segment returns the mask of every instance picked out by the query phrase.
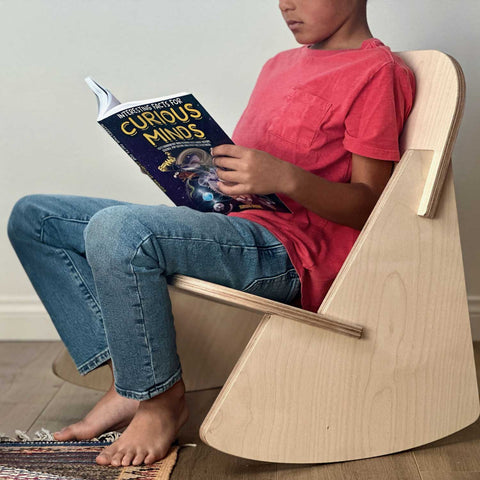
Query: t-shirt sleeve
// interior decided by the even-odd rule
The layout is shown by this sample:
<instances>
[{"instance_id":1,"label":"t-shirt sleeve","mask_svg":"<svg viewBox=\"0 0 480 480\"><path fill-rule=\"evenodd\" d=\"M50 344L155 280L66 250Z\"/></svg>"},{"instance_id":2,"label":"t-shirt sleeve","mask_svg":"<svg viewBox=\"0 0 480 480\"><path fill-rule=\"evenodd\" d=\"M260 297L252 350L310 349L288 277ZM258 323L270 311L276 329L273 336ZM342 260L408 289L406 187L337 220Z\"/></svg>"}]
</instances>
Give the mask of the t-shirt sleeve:
<instances>
[{"instance_id":1,"label":"t-shirt sleeve","mask_svg":"<svg viewBox=\"0 0 480 480\"><path fill-rule=\"evenodd\" d=\"M411 108L413 100L413 74L402 66L398 66L393 62L381 67L364 86L352 104L345 119L345 127L344 148L348 151L362 156L384 160L396 161L400 160L399 137L403 128L404 122Z\"/></svg>"}]
</instances>

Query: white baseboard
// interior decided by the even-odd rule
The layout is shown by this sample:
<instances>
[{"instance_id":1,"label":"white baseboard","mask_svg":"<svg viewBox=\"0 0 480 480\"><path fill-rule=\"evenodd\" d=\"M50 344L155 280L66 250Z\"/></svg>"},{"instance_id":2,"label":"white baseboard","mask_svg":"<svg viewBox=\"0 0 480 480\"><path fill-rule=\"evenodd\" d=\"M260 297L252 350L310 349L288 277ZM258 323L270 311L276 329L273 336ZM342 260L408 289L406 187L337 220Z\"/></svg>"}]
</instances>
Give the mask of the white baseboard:
<instances>
[{"instance_id":1,"label":"white baseboard","mask_svg":"<svg viewBox=\"0 0 480 480\"><path fill-rule=\"evenodd\" d=\"M37 296L0 296L0 340L8 340L12 341L17 340L33 341L56 340L60 339L46 311Z\"/></svg>"},{"instance_id":2,"label":"white baseboard","mask_svg":"<svg viewBox=\"0 0 480 480\"><path fill-rule=\"evenodd\" d=\"M47 313L38 298L34 296L0 296L0 340L23 340L27 341L54 340L59 340L59 337ZM473 341L480 341L480 295L471 295L468 299Z\"/></svg>"}]
</instances>

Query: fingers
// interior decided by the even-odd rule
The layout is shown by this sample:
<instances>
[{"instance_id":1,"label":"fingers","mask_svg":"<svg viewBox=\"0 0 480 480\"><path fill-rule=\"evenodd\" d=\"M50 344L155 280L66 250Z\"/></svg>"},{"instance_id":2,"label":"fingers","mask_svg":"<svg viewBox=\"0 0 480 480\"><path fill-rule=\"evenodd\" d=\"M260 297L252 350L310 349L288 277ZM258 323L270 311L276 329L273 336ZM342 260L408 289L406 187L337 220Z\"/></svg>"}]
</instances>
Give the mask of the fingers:
<instances>
[{"instance_id":1,"label":"fingers","mask_svg":"<svg viewBox=\"0 0 480 480\"><path fill-rule=\"evenodd\" d=\"M214 166L218 168L230 170L237 170L241 168L242 166L242 162L240 159L236 158L227 157L221 156L215 156L213 160Z\"/></svg>"},{"instance_id":2,"label":"fingers","mask_svg":"<svg viewBox=\"0 0 480 480\"><path fill-rule=\"evenodd\" d=\"M245 167L244 158L242 158L245 154L245 148L235 145L226 144L217 146L211 149L211 153L213 157L213 163L215 167L223 169L233 170L237 170L242 168L242 164Z\"/></svg>"},{"instance_id":3,"label":"fingers","mask_svg":"<svg viewBox=\"0 0 480 480\"><path fill-rule=\"evenodd\" d=\"M249 177L245 173L232 169L225 170L221 169L216 169L216 173L219 179L224 182L237 183L243 183L247 181Z\"/></svg>"},{"instance_id":4,"label":"fingers","mask_svg":"<svg viewBox=\"0 0 480 480\"><path fill-rule=\"evenodd\" d=\"M245 148L237 145L227 144L222 144L224 145L219 145L215 147L211 148L210 152L213 157L221 156L234 157L239 158Z\"/></svg>"},{"instance_id":5,"label":"fingers","mask_svg":"<svg viewBox=\"0 0 480 480\"><path fill-rule=\"evenodd\" d=\"M261 193L265 186L259 185L262 175L261 168L259 173L258 166L262 164L262 158L258 156L259 152L239 145L226 145L220 145L211 149L216 169L216 173L220 181L217 183L217 187L222 193L232 196L246 194L254 194Z\"/></svg>"},{"instance_id":6,"label":"fingers","mask_svg":"<svg viewBox=\"0 0 480 480\"><path fill-rule=\"evenodd\" d=\"M216 169L216 173L220 181L218 184L219 186L225 182L228 184L235 183L242 183L246 180L247 174L244 172L245 168L245 163L241 159L224 156L214 156L214 165ZM229 147L229 144L224 146Z\"/></svg>"},{"instance_id":7,"label":"fingers","mask_svg":"<svg viewBox=\"0 0 480 480\"><path fill-rule=\"evenodd\" d=\"M240 195L251 194L251 191L245 185L241 184L225 184L227 183L218 182L217 187L220 191L226 195L235 197L236 196Z\"/></svg>"}]
</instances>

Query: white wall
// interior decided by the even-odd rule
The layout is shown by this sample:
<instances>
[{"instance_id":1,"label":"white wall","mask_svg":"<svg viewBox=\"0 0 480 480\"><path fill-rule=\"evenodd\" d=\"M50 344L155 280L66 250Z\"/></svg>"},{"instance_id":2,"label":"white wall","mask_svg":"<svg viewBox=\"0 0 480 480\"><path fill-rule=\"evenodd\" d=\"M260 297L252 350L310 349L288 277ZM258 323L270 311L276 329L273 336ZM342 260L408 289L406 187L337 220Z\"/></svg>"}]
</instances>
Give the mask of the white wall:
<instances>
[{"instance_id":1,"label":"white wall","mask_svg":"<svg viewBox=\"0 0 480 480\"><path fill-rule=\"evenodd\" d=\"M67 193L117 198L142 203L158 203L166 201L158 189L119 149L95 122L96 102L83 82L84 76L91 75L112 89L120 99L129 100L153 97L185 90L193 90L230 134L247 101L257 75L264 61L277 52L297 45L278 14L277 2L262 0L177 0L86 0L79 2L72 0L0 0L0 42L3 62L0 71L0 169L0 338L48 338L55 335L7 240L6 225L9 213L16 199L28 193ZM448 52L459 60L466 73L468 90L466 114L457 147L454 164L468 292L473 316L480 314L480 258L476 250L480 231L479 211L480 195L477 186L480 174L477 134L479 119L480 67L476 59L480 27L480 2L476 0L456 0L369 0L372 32L395 50L435 48Z\"/></svg>"}]
</instances>

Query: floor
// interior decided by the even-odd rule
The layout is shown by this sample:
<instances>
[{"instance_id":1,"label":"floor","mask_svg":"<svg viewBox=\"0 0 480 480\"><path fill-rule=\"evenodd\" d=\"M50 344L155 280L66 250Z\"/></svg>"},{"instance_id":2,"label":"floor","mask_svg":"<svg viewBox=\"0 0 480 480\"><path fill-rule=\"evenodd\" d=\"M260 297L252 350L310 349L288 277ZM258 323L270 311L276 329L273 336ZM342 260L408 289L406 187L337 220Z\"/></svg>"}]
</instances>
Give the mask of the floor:
<instances>
[{"instance_id":1,"label":"floor","mask_svg":"<svg viewBox=\"0 0 480 480\"><path fill-rule=\"evenodd\" d=\"M185 447L180 450L179 459L172 475L172 480L228 480L232 479L285 480L460 480L480 480L480 420L467 428L451 436L426 446L398 454L364 460L333 464L311 465L274 464L241 459L217 451L203 444L198 436L198 428L219 390L213 389L208 391L188 393L188 401L191 415L179 438L180 444L195 443L197 447ZM68 384L54 376L51 370L51 363L63 347L57 342L0 342L0 432L12 435L15 429L25 430L31 435L42 427L54 431L84 416L100 397L102 393ZM480 369L480 343L475 343L475 353L478 373Z\"/></svg>"}]
</instances>

